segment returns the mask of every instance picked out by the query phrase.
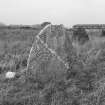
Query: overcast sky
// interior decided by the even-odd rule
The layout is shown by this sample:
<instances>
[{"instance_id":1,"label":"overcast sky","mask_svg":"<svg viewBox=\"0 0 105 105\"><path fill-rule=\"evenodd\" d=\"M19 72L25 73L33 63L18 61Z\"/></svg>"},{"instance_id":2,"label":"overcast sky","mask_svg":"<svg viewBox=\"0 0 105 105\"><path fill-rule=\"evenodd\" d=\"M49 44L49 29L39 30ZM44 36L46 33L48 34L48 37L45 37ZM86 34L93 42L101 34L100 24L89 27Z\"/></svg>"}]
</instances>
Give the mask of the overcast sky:
<instances>
[{"instance_id":1,"label":"overcast sky","mask_svg":"<svg viewBox=\"0 0 105 105\"><path fill-rule=\"evenodd\" d=\"M54 24L63 24L66 26L71 26L75 24L105 24L105 0L0 0L0 22L4 22L6 24L39 24L45 21L49 21Z\"/></svg>"}]
</instances>

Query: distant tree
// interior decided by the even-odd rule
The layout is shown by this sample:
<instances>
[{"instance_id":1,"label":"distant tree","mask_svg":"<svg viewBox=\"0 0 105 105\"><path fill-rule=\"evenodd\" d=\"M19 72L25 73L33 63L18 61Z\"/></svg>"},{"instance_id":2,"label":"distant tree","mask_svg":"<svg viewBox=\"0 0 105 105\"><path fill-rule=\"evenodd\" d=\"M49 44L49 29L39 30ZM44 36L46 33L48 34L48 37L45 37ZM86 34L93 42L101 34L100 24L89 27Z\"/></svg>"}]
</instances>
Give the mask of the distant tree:
<instances>
[{"instance_id":1,"label":"distant tree","mask_svg":"<svg viewBox=\"0 0 105 105\"><path fill-rule=\"evenodd\" d=\"M86 32L84 28L79 28L73 31L73 39L78 41L82 44L86 42L85 41L89 40L88 34Z\"/></svg>"},{"instance_id":2,"label":"distant tree","mask_svg":"<svg viewBox=\"0 0 105 105\"><path fill-rule=\"evenodd\" d=\"M105 30L102 30L101 36L104 37L105 37Z\"/></svg>"}]
</instances>

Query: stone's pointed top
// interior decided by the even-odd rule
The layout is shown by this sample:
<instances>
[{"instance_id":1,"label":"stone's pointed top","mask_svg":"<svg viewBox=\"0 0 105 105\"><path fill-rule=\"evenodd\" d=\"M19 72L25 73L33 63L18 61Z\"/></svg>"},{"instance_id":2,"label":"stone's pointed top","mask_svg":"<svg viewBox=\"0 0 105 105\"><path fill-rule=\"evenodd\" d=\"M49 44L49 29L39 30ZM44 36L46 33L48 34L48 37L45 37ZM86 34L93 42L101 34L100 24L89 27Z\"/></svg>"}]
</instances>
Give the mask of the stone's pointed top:
<instances>
[{"instance_id":1,"label":"stone's pointed top","mask_svg":"<svg viewBox=\"0 0 105 105\"><path fill-rule=\"evenodd\" d=\"M9 71L7 73L6 71L5 77L9 79L14 78L16 74L15 72Z\"/></svg>"}]
</instances>

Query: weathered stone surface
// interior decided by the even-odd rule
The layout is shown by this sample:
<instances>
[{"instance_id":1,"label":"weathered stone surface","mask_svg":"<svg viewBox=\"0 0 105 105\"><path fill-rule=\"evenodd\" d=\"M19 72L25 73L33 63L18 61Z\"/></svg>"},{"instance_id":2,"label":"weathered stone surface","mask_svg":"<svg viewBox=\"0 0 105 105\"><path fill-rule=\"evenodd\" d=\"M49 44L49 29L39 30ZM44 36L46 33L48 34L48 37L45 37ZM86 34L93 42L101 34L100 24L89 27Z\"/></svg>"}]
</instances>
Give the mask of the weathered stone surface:
<instances>
[{"instance_id":1,"label":"weathered stone surface","mask_svg":"<svg viewBox=\"0 0 105 105\"><path fill-rule=\"evenodd\" d=\"M43 33L39 36L40 38L39 40L36 35L33 46L33 49L31 53L30 58L28 70L27 72L28 72L32 75L36 75L36 74L40 76L38 78L42 79L44 81L48 80L49 77L56 78L54 79L59 79L63 78L63 77L65 73L67 68L65 66L67 54L70 54L71 50L71 43L67 41L71 41L67 38L66 37L65 32L62 27L63 26L52 26L51 28L52 30L48 27L48 29ZM53 30L55 33L56 31L56 34L52 32L51 31ZM54 53L51 52L53 51ZM57 29L58 27L58 31Z\"/></svg>"}]
</instances>

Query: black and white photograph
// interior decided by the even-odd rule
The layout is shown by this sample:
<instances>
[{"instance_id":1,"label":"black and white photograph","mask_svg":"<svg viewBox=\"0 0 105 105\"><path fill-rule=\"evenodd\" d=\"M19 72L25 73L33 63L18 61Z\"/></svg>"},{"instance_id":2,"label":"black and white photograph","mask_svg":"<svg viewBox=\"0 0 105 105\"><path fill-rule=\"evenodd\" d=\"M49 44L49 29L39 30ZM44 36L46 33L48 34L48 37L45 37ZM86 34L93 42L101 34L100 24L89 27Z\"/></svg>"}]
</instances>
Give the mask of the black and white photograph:
<instances>
[{"instance_id":1,"label":"black and white photograph","mask_svg":"<svg viewBox=\"0 0 105 105\"><path fill-rule=\"evenodd\" d=\"M0 105L105 105L105 0L0 0Z\"/></svg>"}]
</instances>

